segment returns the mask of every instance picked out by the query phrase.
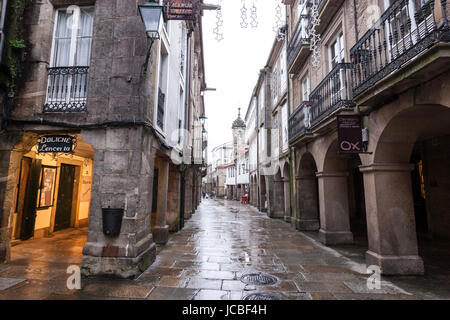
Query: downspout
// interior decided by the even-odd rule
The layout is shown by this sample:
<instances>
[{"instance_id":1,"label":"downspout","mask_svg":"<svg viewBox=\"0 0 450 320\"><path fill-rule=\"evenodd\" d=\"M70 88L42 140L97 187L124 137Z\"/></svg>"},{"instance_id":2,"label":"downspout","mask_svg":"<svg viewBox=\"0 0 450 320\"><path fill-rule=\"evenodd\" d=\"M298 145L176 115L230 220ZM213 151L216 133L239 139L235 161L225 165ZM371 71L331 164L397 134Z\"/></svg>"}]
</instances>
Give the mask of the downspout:
<instances>
[{"instance_id":1,"label":"downspout","mask_svg":"<svg viewBox=\"0 0 450 320\"><path fill-rule=\"evenodd\" d=\"M289 70L288 72L289 67L287 64L287 49L289 46L289 28L288 24L285 25L286 53L286 73L287 89L286 87L287 93L287 115L288 127L289 125L289 119L291 107L291 96L290 83ZM292 163L293 158L289 144L289 136L288 139L288 148L289 170L290 175L289 180L290 181L289 186L289 198L290 202L289 203L290 205L289 212L292 224L293 212L293 208L294 188L293 183L294 185L294 179L292 179L293 173L293 161ZM289 13L288 6L286 6L286 18ZM289 133L289 127L288 130ZM294 163L295 165L295 160Z\"/></svg>"},{"instance_id":2,"label":"downspout","mask_svg":"<svg viewBox=\"0 0 450 320\"><path fill-rule=\"evenodd\" d=\"M188 118L189 96L190 87L191 83L190 74L191 56L190 39L192 35L192 29L187 32L186 47L186 55L187 59L185 71L185 103L184 124L185 134L188 130ZM179 224L180 230L184 228L185 202L186 182L185 178L186 168L183 164L180 169L180 222ZM186 142L183 140L183 144ZM186 136L185 135L184 140L185 140Z\"/></svg>"},{"instance_id":3,"label":"downspout","mask_svg":"<svg viewBox=\"0 0 450 320\"><path fill-rule=\"evenodd\" d=\"M353 0L354 8L354 16L355 32L355 36L356 38L355 43L357 43L359 39L358 26L358 20L357 22L358 16L357 11L356 0Z\"/></svg>"},{"instance_id":4,"label":"downspout","mask_svg":"<svg viewBox=\"0 0 450 320\"><path fill-rule=\"evenodd\" d=\"M191 81L190 77L191 75L191 48L190 41L192 34L193 30L191 29L188 31L186 43L187 60L185 74L186 87L185 96L185 106L184 125L184 129L187 130L188 128L188 114L190 93Z\"/></svg>"},{"instance_id":5,"label":"downspout","mask_svg":"<svg viewBox=\"0 0 450 320\"><path fill-rule=\"evenodd\" d=\"M257 201L258 211L261 211L261 205L260 186L260 160L259 153L260 153L259 140L259 96L258 98L256 87L255 89L255 97L257 102L256 105L256 127L257 147Z\"/></svg>"}]
</instances>

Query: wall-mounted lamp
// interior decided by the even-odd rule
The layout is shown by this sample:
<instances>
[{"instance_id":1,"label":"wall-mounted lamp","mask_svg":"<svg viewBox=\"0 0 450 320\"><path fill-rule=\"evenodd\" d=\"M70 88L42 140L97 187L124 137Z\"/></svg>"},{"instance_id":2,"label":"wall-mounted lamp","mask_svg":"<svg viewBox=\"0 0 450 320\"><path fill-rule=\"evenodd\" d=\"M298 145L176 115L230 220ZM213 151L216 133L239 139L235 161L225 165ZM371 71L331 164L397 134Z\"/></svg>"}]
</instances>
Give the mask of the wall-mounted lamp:
<instances>
[{"instance_id":1,"label":"wall-mounted lamp","mask_svg":"<svg viewBox=\"0 0 450 320\"><path fill-rule=\"evenodd\" d=\"M207 119L207 118L204 113L202 113L199 118L199 119L201 122L203 126L204 126Z\"/></svg>"},{"instance_id":2,"label":"wall-mounted lamp","mask_svg":"<svg viewBox=\"0 0 450 320\"><path fill-rule=\"evenodd\" d=\"M146 73L151 53L151 49L155 39L160 39L161 32L163 23L164 23L163 6L156 3L146 3L138 6L142 21L145 27L147 37L151 39L151 43L147 53L147 57L143 66L143 73Z\"/></svg>"}]
</instances>

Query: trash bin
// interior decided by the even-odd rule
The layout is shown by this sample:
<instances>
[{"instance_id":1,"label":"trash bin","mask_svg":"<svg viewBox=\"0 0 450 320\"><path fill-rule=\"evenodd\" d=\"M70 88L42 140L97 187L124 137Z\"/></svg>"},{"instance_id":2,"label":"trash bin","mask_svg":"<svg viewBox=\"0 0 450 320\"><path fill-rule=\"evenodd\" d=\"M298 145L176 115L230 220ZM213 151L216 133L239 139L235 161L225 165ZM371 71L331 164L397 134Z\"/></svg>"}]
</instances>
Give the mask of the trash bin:
<instances>
[{"instance_id":1,"label":"trash bin","mask_svg":"<svg viewBox=\"0 0 450 320\"><path fill-rule=\"evenodd\" d=\"M103 233L108 236L113 237L117 237L120 233L123 215L124 213L124 209L112 208L102 208L103 224Z\"/></svg>"}]
</instances>

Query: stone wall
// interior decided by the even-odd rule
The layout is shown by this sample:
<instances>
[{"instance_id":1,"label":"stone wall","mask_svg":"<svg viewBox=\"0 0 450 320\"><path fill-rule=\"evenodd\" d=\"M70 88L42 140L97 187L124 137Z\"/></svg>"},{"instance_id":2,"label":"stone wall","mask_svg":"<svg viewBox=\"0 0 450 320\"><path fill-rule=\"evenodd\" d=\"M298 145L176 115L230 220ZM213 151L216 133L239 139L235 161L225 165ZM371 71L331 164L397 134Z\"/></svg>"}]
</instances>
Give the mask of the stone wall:
<instances>
[{"instance_id":1,"label":"stone wall","mask_svg":"<svg viewBox=\"0 0 450 320\"><path fill-rule=\"evenodd\" d=\"M154 260L156 253L150 232L150 217L152 198L154 156L157 143L151 132L142 128L122 128L114 129L110 128L102 131L91 131L81 132L85 141L91 143L95 150L92 197L90 215L88 240L83 250L82 271L84 275L114 275L127 278L136 276L146 269ZM116 238L112 238L103 234L102 225L102 208L125 208L120 235Z\"/></svg>"}]
</instances>

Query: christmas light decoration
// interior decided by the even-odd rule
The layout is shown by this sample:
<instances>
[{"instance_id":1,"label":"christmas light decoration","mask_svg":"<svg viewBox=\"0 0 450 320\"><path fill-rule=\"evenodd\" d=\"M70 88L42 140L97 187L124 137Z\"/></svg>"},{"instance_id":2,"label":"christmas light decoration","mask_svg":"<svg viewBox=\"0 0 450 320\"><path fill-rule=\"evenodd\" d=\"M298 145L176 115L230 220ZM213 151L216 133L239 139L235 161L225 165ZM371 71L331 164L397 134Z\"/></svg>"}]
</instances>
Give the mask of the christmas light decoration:
<instances>
[{"instance_id":1,"label":"christmas light decoration","mask_svg":"<svg viewBox=\"0 0 450 320\"><path fill-rule=\"evenodd\" d=\"M316 28L320 25L319 10L319 0L312 0L311 15L311 25L309 30L310 44L310 49L312 52L312 66L316 68L319 67L320 63L321 54L319 44L321 40L320 34L316 34Z\"/></svg>"}]
</instances>

